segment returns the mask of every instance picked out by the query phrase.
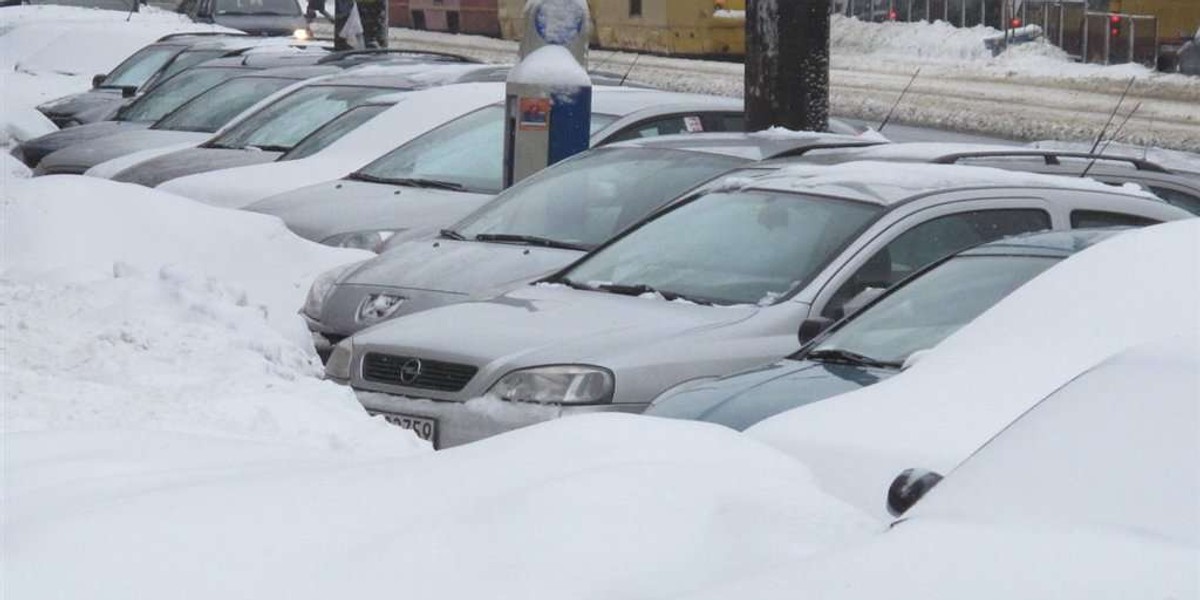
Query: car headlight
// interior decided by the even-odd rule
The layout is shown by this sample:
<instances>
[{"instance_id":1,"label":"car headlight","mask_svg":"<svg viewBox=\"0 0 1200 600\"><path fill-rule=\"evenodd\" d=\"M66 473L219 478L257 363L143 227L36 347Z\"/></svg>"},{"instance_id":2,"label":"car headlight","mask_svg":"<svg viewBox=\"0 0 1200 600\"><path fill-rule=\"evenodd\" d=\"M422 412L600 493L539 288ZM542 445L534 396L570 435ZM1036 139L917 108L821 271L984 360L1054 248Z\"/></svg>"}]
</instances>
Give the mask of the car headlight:
<instances>
[{"instance_id":1,"label":"car headlight","mask_svg":"<svg viewBox=\"0 0 1200 600\"><path fill-rule=\"evenodd\" d=\"M345 248L350 248L366 250L378 253L386 241L396 234L398 230L365 230L338 234L324 239L321 243L326 245Z\"/></svg>"},{"instance_id":2,"label":"car headlight","mask_svg":"<svg viewBox=\"0 0 1200 600\"><path fill-rule=\"evenodd\" d=\"M395 314L407 298L403 296L390 293L370 293L361 303L356 313L356 319L360 324L371 325L389 318Z\"/></svg>"},{"instance_id":3,"label":"car headlight","mask_svg":"<svg viewBox=\"0 0 1200 600\"><path fill-rule=\"evenodd\" d=\"M507 401L551 404L595 404L611 402L614 388L614 378L611 372L603 368L581 365L558 365L529 368L510 372L489 389L488 394Z\"/></svg>"},{"instance_id":4,"label":"car headlight","mask_svg":"<svg viewBox=\"0 0 1200 600\"><path fill-rule=\"evenodd\" d=\"M334 346L329 359L325 366L325 372L326 378L342 381L348 381L351 377L351 367L354 350L353 338L346 338Z\"/></svg>"},{"instance_id":5,"label":"car headlight","mask_svg":"<svg viewBox=\"0 0 1200 600\"><path fill-rule=\"evenodd\" d=\"M294 29L293 36L296 40L305 41L311 38L311 33L309 30L302 28Z\"/></svg>"},{"instance_id":6,"label":"car headlight","mask_svg":"<svg viewBox=\"0 0 1200 600\"><path fill-rule=\"evenodd\" d=\"M311 286L302 309L303 313L314 319L319 319L326 299L344 273L362 263L351 263L327 271L318 276Z\"/></svg>"}]
</instances>

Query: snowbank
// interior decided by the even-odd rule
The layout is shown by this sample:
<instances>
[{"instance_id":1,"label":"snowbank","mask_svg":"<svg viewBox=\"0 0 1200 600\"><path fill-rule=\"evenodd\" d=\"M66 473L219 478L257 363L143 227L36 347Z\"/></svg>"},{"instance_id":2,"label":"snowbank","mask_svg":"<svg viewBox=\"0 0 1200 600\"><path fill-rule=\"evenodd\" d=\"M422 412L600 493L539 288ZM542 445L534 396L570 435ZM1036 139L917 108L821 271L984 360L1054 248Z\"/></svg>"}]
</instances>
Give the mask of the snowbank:
<instances>
[{"instance_id":1,"label":"snowbank","mask_svg":"<svg viewBox=\"0 0 1200 600\"><path fill-rule=\"evenodd\" d=\"M11 472L7 522L6 589L15 597L37 597L50 590L65 597L112 598L149 597L322 599L403 596L435 598L609 598L664 597L795 562L880 533L880 524L817 491L805 469L780 453L726 429L701 424L617 415L568 418L453 450L401 462L300 457L287 462L265 450L243 447L214 448L214 455L249 454L255 459L239 466L213 467L217 459L197 455L186 438L83 438L64 448L47 439L10 438L7 459L20 465ZM133 470L106 459L137 444L170 457L157 469Z\"/></svg>"},{"instance_id":2,"label":"snowbank","mask_svg":"<svg viewBox=\"0 0 1200 600\"><path fill-rule=\"evenodd\" d=\"M1123 234L1073 256L1040 275L938 345L907 371L875 385L777 415L747 430L748 434L785 450L811 466L825 489L874 514L882 515L885 492L892 479L904 468L919 467L946 473L1032 405L1084 371L1122 350L1165 336L1185 333L1200 336L1200 220L1188 219Z\"/></svg>"}]
</instances>

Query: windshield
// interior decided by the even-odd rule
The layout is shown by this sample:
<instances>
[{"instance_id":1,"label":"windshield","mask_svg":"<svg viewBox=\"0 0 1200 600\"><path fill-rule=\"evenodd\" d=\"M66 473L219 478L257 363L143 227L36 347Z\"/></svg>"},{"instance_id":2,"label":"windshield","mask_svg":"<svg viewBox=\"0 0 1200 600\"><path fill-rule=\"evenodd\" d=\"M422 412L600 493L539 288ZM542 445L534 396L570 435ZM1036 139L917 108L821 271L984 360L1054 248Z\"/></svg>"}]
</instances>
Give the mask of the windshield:
<instances>
[{"instance_id":1,"label":"windshield","mask_svg":"<svg viewBox=\"0 0 1200 600\"><path fill-rule=\"evenodd\" d=\"M144 95L121 109L115 120L122 121L143 121L152 122L158 120L195 96L242 71L235 68L202 68L193 69L166 80L152 88Z\"/></svg>"},{"instance_id":2,"label":"windshield","mask_svg":"<svg viewBox=\"0 0 1200 600\"><path fill-rule=\"evenodd\" d=\"M224 49L208 49L204 50L186 50L178 54L155 78L156 81L162 81L202 62L221 57L230 51Z\"/></svg>"},{"instance_id":3,"label":"windshield","mask_svg":"<svg viewBox=\"0 0 1200 600\"><path fill-rule=\"evenodd\" d=\"M156 123L153 128L158 129L212 133L226 124L232 119L262 99L295 82L289 79L262 77L238 77L225 82L208 90L185 104Z\"/></svg>"},{"instance_id":4,"label":"windshield","mask_svg":"<svg viewBox=\"0 0 1200 600\"><path fill-rule=\"evenodd\" d=\"M747 191L727 193L712 193L682 205L646 223L564 274L568 284L591 286L607 284L633 289L645 286L663 294L722 304L768 304L806 284L814 274L860 230L879 214L882 208L870 204L780 192Z\"/></svg>"},{"instance_id":5,"label":"windshield","mask_svg":"<svg viewBox=\"0 0 1200 600\"><path fill-rule=\"evenodd\" d=\"M352 108L343 113L305 138L279 159L280 161L305 158L320 151L370 119L391 107L391 105L374 104Z\"/></svg>"},{"instance_id":6,"label":"windshield","mask_svg":"<svg viewBox=\"0 0 1200 600\"><path fill-rule=\"evenodd\" d=\"M289 16L301 14L298 3L294 0L218 0L216 14L221 15L285 15Z\"/></svg>"},{"instance_id":7,"label":"windshield","mask_svg":"<svg viewBox=\"0 0 1200 600\"><path fill-rule=\"evenodd\" d=\"M651 211L699 183L746 162L744 159L706 153L662 149L621 148L595 150L541 172L506 192L464 221L456 230L469 240L482 235L533 236L591 249L642 218Z\"/></svg>"},{"instance_id":8,"label":"windshield","mask_svg":"<svg viewBox=\"0 0 1200 600\"><path fill-rule=\"evenodd\" d=\"M244 148L253 147L275 151L287 151L308 135L348 109L374 96L396 91L389 88L324 85L309 85L296 90L278 99L232 127L210 143L209 147L224 148Z\"/></svg>"},{"instance_id":9,"label":"windshield","mask_svg":"<svg viewBox=\"0 0 1200 600\"><path fill-rule=\"evenodd\" d=\"M161 68L180 50L180 46L150 46L140 50L129 57L108 74L101 86L105 88L116 88L129 86L140 87Z\"/></svg>"},{"instance_id":10,"label":"windshield","mask_svg":"<svg viewBox=\"0 0 1200 600\"><path fill-rule=\"evenodd\" d=\"M1055 258L1035 256L991 256L965 255L950 259L895 290L830 334L812 352L833 350L846 351L878 361L900 365L914 352L931 348L985 311L1020 286L1060 260Z\"/></svg>"}]
</instances>

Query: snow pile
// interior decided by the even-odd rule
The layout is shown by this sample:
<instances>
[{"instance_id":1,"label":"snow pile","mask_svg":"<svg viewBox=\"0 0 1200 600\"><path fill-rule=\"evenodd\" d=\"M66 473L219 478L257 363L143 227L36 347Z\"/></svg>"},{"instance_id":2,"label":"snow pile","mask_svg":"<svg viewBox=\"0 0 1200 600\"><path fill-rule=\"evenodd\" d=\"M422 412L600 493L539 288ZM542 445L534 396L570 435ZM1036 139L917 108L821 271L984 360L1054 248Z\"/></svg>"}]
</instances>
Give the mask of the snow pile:
<instances>
[{"instance_id":1,"label":"snow pile","mask_svg":"<svg viewBox=\"0 0 1200 600\"><path fill-rule=\"evenodd\" d=\"M31 170L10 154L4 152L0 152L0 183L0 187L7 186L10 181L17 179L23 179L31 176Z\"/></svg>"},{"instance_id":2,"label":"snow pile","mask_svg":"<svg viewBox=\"0 0 1200 600\"><path fill-rule=\"evenodd\" d=\"M877 55L883 60L894 60L901 57L929 62L954 63L988 60L992 59L992 52L985 47L984 39L1002 33L993 28L982 26L967 28L956 27L944 21L928 22L905 22L891 21L879 23L863 21L841 15L832 15L831 20L831 49L836 54L859 55Z\"/></svg>"},{"instance_id":3,"label":"snow pile","mask_svg":"<svg viewBox=\"0 0 1200 600\"><path fill-rule=\"evenodd\" d=\"M373 598L397 594L428 598L610 598L665 597L788 564L875 536L884 526L816 490L807 471L789 457L729 430L702 424L617 415L567 418L464 447L406 461L336 460L326 457L281 461L266 451L253 452L253 463L220 469L187 447L187 439L84 439L65 449L18 437L7 440L10 460L23 467L11 471L7 522L6 589L15 597L35 597L49 589L65 597L111 598L170 597L231 598L251 596L288 599ZM112 472L114 445L123 453L136 443L173 457L167 468ZM251 453L253 448L217 448L214 454Z\"/></svg>"},{"instance_id":4,"label":"snow pile","mask_svg":"<svg viewBox=\"0 0 1200 600\"><path fill-rule=\"evenodd\" d=\"M54 131L54 125L33 108L49 100L90 89L92 75L108 72L135 51L165 35L177 32L227 30L218 26L193 23L182 15L146 6L130 17L126 12L48 5L6 7L0 13L0 149L19 141Z\"/></svg>"},{"instance_id":5,"label":"snow pile","mask_svg":"<svg viewBox=\"0 0 1200 600\"><path fill-rule=\"evenodd\" d=\"M780 414L751 428L747 433L800 457L819 477L823 487L856 505L881 515L886 486L903 468L920 467L946 473L1032 405L1084 371L1122 350L1169 335L1200 335L1200 220L1188 219L1130 232L1107 240L1068 259L1041 274L938 345L908 370L879 384Z\"/></svg>"},{"instance_id":6,"label":"snow pile","mask_svg":"<svg viewBox=\"0 0 1200 600\"><path fill-rule=\"evenodd\" d=\"M327 248L298 239L272 218L208 207L152 190L90 178L62 176L19 181L5 186L3 201L0 306L4 306L3 339L4 433L53 429L121 429L186 432L295 443L307 447L368 449L402 455L421 447L415 439L368 417L348 390L322 380L307 332L296 313L312 278L327 268L359 258L363 253Z\"/></svg>"}]
</instances>

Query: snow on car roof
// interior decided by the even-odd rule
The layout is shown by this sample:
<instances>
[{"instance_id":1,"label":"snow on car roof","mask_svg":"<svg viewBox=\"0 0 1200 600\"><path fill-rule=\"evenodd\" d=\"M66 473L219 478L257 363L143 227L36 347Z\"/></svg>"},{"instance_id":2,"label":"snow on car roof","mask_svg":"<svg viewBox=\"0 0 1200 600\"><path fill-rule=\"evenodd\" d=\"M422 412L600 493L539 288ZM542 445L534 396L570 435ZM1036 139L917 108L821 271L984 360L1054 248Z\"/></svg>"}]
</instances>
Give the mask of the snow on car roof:
<instances>
[{"instance_id":1,"label":"snow on car roof","mask_svg":"<svg viewBox=\"0 0 1200 600\"><path fill-rule=\"evenodd\" d=\"M793 151L797 151L816 146L852 146L874 143L854 136L825 133L807 133L807 135L783 136L764 135L760 132L747 133L733 132L698 133L667 135L635 139L608 145L608 147L631 147L691 150L722 154L760 160Z\"/></svg>"},{"instance_id":2,"label":"snow on car roof","mask_svg":"<svg viewBox=\"0 0 1200 600\"><path fill-rule=\"evenodd\" d=\"M915 164L874 161L856 161L832 165L793 164L777 171L745 182L741 187L777 191L797 191L842 197L883 205L892 205L922 194L958 189L982 187L1016 187L1053 188L1112 193L1117 192L1152 199L1156 197L1134 186L1116 188L1087 178L1074 178L974 166L931 164Z\"/></svg>"},{"instance_id":3,"label":"snow on car roof","mask_svg":"<svg viewBox=\"0 0 1200 600\"><path fill-rule=\"evenodd\" d=\"M718 108L739 111L743 110L743 103L741 99L699 94L668 92L650 89L610 86L593 86L593 111L608 114L627 114L647 108L668 105L678 105L692 107Z\"/></svg>"}]
</instances>

